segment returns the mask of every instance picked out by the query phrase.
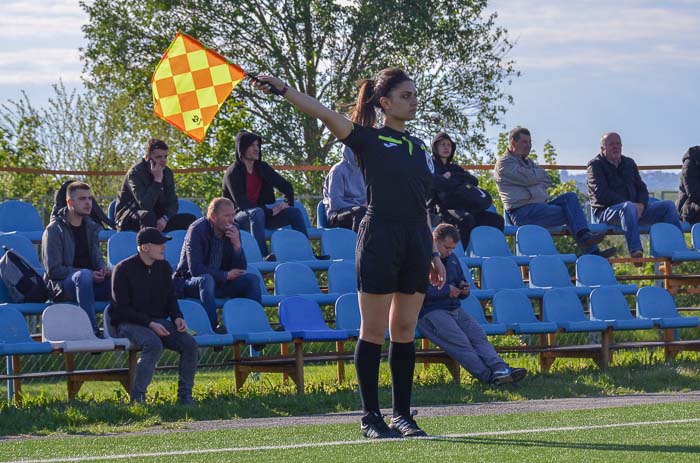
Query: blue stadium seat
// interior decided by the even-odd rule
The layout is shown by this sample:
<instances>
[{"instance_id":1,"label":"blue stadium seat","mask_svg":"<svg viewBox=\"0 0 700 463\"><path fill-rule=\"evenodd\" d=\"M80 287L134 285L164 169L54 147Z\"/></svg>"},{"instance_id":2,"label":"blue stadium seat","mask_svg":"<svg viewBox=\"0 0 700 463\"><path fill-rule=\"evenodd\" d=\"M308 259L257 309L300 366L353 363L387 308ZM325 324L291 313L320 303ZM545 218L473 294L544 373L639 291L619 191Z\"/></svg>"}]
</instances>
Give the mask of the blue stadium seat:
<instances>
[{"instance_id":1,"label":"blue stadium seat","mask_svg":"<svg viewBox=\"0 0 700 463\"><path fill-rule=\"evenodd\" d=\"M556 256L550 255L542 255L533 258L530 263L529 268L529 286L535 288L541 288L545 290L556 288L567 288L573 290L580 297L587 297L590 293L592 288L584 286L575 286L572 282L567 268L564 262Z\"/></svg>"},{"instance_id":2,"label":"blue stadium seat","mask_svg":"<svg viewBox=\"0 0 700 463\"><path fill-rule=\"evenodd\" d=\"M457 241L453 250L453 252L458 258L462 263L468 267L480 268L483 261L483 257L471 257L467 255L467 251L465 250L461 241Z\"/></svg>"},{"instance_id":3,"label":"blue stadium seat","mask_svg":"<svg viewBox=\"0 0 700 463\"><path fill-rule=\"evenodd\" d=\"M674 262L683 261L695 261L700 260L700 251L688 248L685 239L683 232L673 225L666 223L656 223L651 226L650 233L650 255L654 257L660 257L667 258Z\"/></svg>"},{"instance_id":4,"label":"blue stadium seat","mask_svg":"<svg viewBox=\"0 0 700 463\"><path fill-rule=\"evenodd\" d=\"M113 221L115 220L116 210L116 200L113 200L109 203L107 213L109 219Z\"/></svg>"},{"instance_id":5,"label":"blue stadium seat","mask_svg":"<svg viewBox=\"0 0 700 463\"><path fill-rule=\"evenodd\" d=\"M335 310L336 328L344 330L348 332L349 336L354 337L359 337L361 319L358 299L358 295L355 291L354 293L342 294L337 300L335 304Z\"/></svg>"},{"instance_id":6,"label":"blue stadium seat","mask_svg":"<svg viewBox=\"0 0 700 463\"><path fill-rule=\"evenodd\" d=\"M178 213L186 213L194 215L197 218L201 218L203 215L201 210L199 206L191 200L182 198L178 198Z\"/></svg>"},{"instance_id":7,"label":"blue stadium seat","mask_svg":"<svg viewBox=\"0 0 700 463\"><path fill-rule=\"evenodd\" d=\"M204 308L197 302L191 300L181 299L178 302L181 311L187 324L189 329L195 332L193 336L197 343L201 347L224 346L229 346L233 344L233 336L230 334L215 334L212 328L207 314Z\"/></svg>"},{"instance_id":8,"label":"blue stadium seat","mask_svg":"<svg viewBox=\"0 0 700 463\"><path fill-rule=\"evenodd\" d=\"M249 267L254 267L261 272L274 272L275 269L279 262L273 261L265 261L262 256L260 250L256 241L248 231L240 230L241 242L246 257L247 263Z\"/></svg>"},{"instance_id":9,"label":"blue stadium seat","mask_svg":"<svg viewBox=\"0 0 700 463\"><path fill-rule=\"evenodd\" d=\"M493 322L505 325L509 331L510 330L517 334L532 334L553 333L557 331L557 327L556 323L539 321L536 317L529 299L519 291L509 290L502 290L495 295L493 301Z\"/></svg>"},{"instance_id":10,"label":"blue stadium seat","mask_svg":"<svg viewBox=\"0 0 700 463\"><path fill-rule=\"evenodd\" d=\"M519 265L528 265L530 258L525 256L517 256L513 255L506 240L505 235L498 228L487 226L477 226L472 231L468 247L467 252L470 257L479 257L483 258L492 257L505 257L511 259Z\"/></svg>"},{"instance_id":11,"label":"blue stadium seat","mask_svg":"<svg viewBox=\"0 0 700 463\"><path fill-rule=\"evenodd\" d=\"M700 251L700 224L695 224L692 226L691 233L691 238L692 244L694 249Z\"/></svg>"},{"instance_id":12,"label":"blue stadium seat","mask_svg":"<svg viewBox=\"0 0 700 463\"><path fill-rule=\"evenodd\" d=\"M671 328L696 327L700 324L700 320L696 316L689 317L681 316L677 311L674 299L669 292L662 288L654 286L640 288L637 294L637 317L644 319L651 319L658 328Z\"/></svg>"},{"instance_id":13,"label":"blue stadium seat","mask_svg":"<svg viewBox=\"0 0 700 463\"><path fill-rule=\"evenodd\" d=\"M279 316L280 322L284 329L292 333L293 338L300 338L306 341L343 341L348 339L351 335L345 330L338 330L329 328L324 321L322 313L318 304L311 300L304 297L296 296L284 299L279 305Z\"/></svg>"},{"instance_id":14,"label":"blue stadium seat","mask_svg":"<svg viewBox=\"0 0 700 463\"><path fill-rule=\"evenodd\" d=\"M605 331L607 328L607 323L597 320L589 320L586 316L579 298L574 291L567 289L553 289L546 292L543 299L543 310L542 317L543 321L553 322L557 324L558 328L565 330L567 332L588 332Z\"/></svg>"},{"instance_id":15,"label":"blue stadium seat","mask_svg":"<svg viewBox=\"0 0 700 463\"><path fill-rule=\"evenodd\" d=\"M342 261L333 263L328 271L328 284L329 292L334 293L341 294L357 292L357 278L354 261Z\"/></svg>"},{"instance_id":16,"label":"blue stadium seat","mask_svg":"<svg viewBox=\"0 0 700 463\"><path fill-rule=\"evenodd\" d=\"M596 289L591 293L589 301L590 313L591 320L600 320L605 322L615 330L640 330L653 328L654 324L652 320L648 319L635 318L631 313L627 302L623 294L619 289L612 287L602 287Z\"/></svg>"},{"instance_id":17,"label":"blue stadium seat","mask_svg":"<svg viewBox=\"0 0 700 463\"><path fill-rule=\"evenodd\" d=\"M317 213L317 228L329 228L329 227L325 205L321 199L317 205L316 211Z\"/></svg>"},{"instance_id":18,"label":"blue stadium seat","mask_svg":"<svg viewBox=\"0 0 700 463\"><path fill-rule=\"evenodd\" d=\"M471 294L460 301L461 308L465 313L473 318L483 328L487 335L496 335L505 334L507 330L506 325L499 323L488 323L484 314L483 308L476 297Z\"/></svg>"},{"instance_id":19,"label":"blue stadium seat","mask_svg":"<svg viewBox=\"0 0 700 463\"><path fill-rule=\"evenodd\" d=\"M283 296L303 296L320 304L334 304L339 295L338 293L322 293L315 276L312 270L307 266L303 264L292 262L279 264L275 271L275 294Z\"/></svg>"},{"instance_id":20,"label":"blue stadium seat","mask_svg":"<svg viewBox=\"0 0 700 463\"><path fill-rule=\"evenodd\" d=\"M176 268L179 262L187 230L173 230L165 234L173 238L165 244L165 258L171 266L173 270Z\"/></svg>"},{"instance_id":21,"label":"blue stadium seat","mask_svg":"<svg viewBox=\"0 0 700 463\"><path fill-rule=\"evenodd\" d=\"M523 281L520 270L514 260L507 257L490 257L483 262L482 269L482 283L484 289L489 289L498 291L502 289L510 289L517 290L532 298L539 298L543 296L544 290L537 288L528 288Z\"/></svg>"},{"instance_id":22,"label":"blue stadium seat","mask_svg":"<svg viewBox=\"0 0 700 463\"><path fill-rule=\"evenodd\" d=\"M526 256L531 258L542 255L549 255L557 257L565 263L576 263L576 254L562 254L556 249L550 233L545 228L535 225L524 225L519 228L516 234L515 243L517 255Z\"/></svg>"},{"instance_id":23,"label":"blue stadium seat","mask_svg":"<svg viewBox=\"0 0 700 463\"><path fill-rule=\"evenodd\" d=\"M355 260L355 251L357 240L357 233L351 230L343 228L330 228L325 231L321 238L321 254L330 256L331 260Z\"/></svg>"},{"instance_id":24,"label":"blue stadium seat","mask_svg":"<svg viewBox=\"0 0 700 463\"><path fill-rule=\"evenodd\" d=\"M110 237L107 243L107 260L110 266L114 266L121 261L137 253L136 232L130 231L120 231Z\"/></svg>"},{"instance_id":25,"label":"blue stadium seat","mask_svg":"<svg viewBox=\"0 0 700 463\"><path fill-rule=\"evenodd\" d=\"M33 340L29 332L27 323L24 317L19 311L12 308L3 308L0 311L0 355L4 356L17 355L42 354L51 352L53 349L49 342L38 342Z\"/></svg>"},{"instance_id":26,"label":"blue stadium seat","mask_svg":"<svg viewBox=\"0 0 700 463\"><path fill-rule=\"evenodd\" d=\"M222 320L227 331L232 337L234 342L242 341L250 345L257 344L280 343L286 343L291 342L292 338L291 332L283 331L275 331L271 327L264 308L256 302L248 299L242 299L241 298L228 300L224 305L222 315Z\"/></svg>"},{"instance_id":27,"label":"blue stadium seat","mask_svg":"<svg viewBox=\"0 0 700 463\"><path fill-rule=\"evenodd\" d=\"M26 237L32 241L37 243L41 241L44 229L43 221L39 214L32 204L15 200L10 200L0 203L0 232L15 232Z\"/></svg>"},{"instance_id":28,"label":"blue stadium seat","mask_svg":"<svg viewBox=\"0 0 700 463\"><path fill-rule=\"evenodd\" d=\"M282 263L287 262L295 262L303 264L314 270L327 270L333 262L329 259L325 260L317 259L307 237L297 231L289 229L276 230L272 236L271 241L271 248L276 257L278 262Z\"/></svg>"},{"instance_id":29,"label":"blue stadium seat","mask_svg":"<svg viewBox=\"0 0 700 463\"><path fill-rule=\"evenodd\" d=\"M606 259L600 256L590 254L586 254L579 257L576 263L576 276L577 286L586 286L592 288L596 288L604 286L611 286L617 288L625 294L635 294L637 290L637 286L633 284L620 284L617 280L610 264Z\"/></svg>"},{"instance_id":30,"label":"blue stadium seat","mask_svg":"<svg viewBox=\"0 0 700 463\"><path fill-rule=\"evenodd\" d=\"M256 267L252 266L248 266L247 271L248 273L252 273L257 275L259 279L260 283L261 293L261 302L263 306L270 307L276 307L281 300L283 300L285 296L271 295L269 293L266 286L265 281L260 271Z\"/></svg>"},{"instance_id":31,"label":"blue stadium seat","mask_svg":"<svg viewBox=\"0 0 700 463\"><path fill-rule=\"evenodd\" d=\"M460 264L464 275L467 282L470 286L470 294L474 295L479 300L486 299L490 299L495 295L495 290L491 289L485 289L477 288L473 280L470 269L468 268L466 263L460 259Z\"/></svg>"}]
</instances>

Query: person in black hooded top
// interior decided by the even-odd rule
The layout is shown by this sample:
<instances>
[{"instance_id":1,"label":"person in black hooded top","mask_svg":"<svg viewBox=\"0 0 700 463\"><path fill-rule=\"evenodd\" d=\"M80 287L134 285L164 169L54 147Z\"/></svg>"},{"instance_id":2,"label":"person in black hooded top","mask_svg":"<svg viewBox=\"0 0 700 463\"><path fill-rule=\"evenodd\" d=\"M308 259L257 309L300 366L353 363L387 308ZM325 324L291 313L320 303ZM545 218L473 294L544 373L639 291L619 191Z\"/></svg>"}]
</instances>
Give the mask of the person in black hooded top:
<instances>
[{"instance_id":1,"label":"person in black hooded top","mask_svg":"<svg viewBox=\"0 0 700 463\"><path fill-rule=\"evenodd\" d=\"M236 137L235 162L227 168L223 181L223 197L230 199L235 204L235 220L242 229L249 230L257 242L262 256L266 257L269 253L265 237L265 229L276 229L287 225L308 236L304 220L300 210L294 207L294 193L292 184L286 180L268 164L261 160L261 150L262 138L256 133L240 130ZM274 188L284 194L284 201L276 203L271 208L265 205L275 203Z\"/></svg>"},{"instance_id":2,"label":"person in black hooded top","mask_svg":"<svg viewBox=\"0 0 700 463\"><path fill-rule=\"evenodd\" d=\"M489 226L497 228L502 231L504 227L504 220L502 216L494 212L486 210L492 205L492 199L488 192L478 188L478 179L453 161L456 148L456 144L446 132L439 132L432 141L432 150L435 167L433 182L433 197L431 201L432 210L440 216L442 222L451 224L458 228L461 241L464 248L468 246L472 229L477 226Z\"/></svg>"},{"instance_id":3,"label":"person in black hooded top","mask_svg":"<svg viewBox=\"0 0 700 463\"><path fill-rule=\"evenodd\" d=\"M681 220L692 224L700 222L700 145L688 149L682 158L683 164L680 180L679 195L676 204Z\"/></svg>"}]
</instances>

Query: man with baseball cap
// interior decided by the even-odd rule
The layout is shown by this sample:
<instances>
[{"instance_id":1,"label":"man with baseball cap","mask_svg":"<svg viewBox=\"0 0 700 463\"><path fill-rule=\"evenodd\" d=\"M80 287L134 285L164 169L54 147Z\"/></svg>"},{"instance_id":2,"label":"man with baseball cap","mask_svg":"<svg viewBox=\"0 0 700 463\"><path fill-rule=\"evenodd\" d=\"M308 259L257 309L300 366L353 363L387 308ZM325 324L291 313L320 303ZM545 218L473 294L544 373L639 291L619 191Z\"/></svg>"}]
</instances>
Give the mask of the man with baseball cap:
<instances>
[{"instance_id":1,"label":"man with baseball cap","mask_svg":"<svg viewBox=\"0 0 700 463\"><path fill-rule=\"evenodd\" d=\"M142 351L137 367L131 396L132 402L144 402L146 398L146 390L152 379L156 366L164 347L180 353L178 395L178 402L185 405L193 404L192 391L197 364L198 346L193 337L186 332L187 325L179 308L171 276L173 271L164 256L165 244L172 237L164 236L157 228L148 227L140 230L137 236L138 253L118 263L114 269L112 281L111 323L116 326L118 335L127 338Z\"/></svg>"}]
</instances>

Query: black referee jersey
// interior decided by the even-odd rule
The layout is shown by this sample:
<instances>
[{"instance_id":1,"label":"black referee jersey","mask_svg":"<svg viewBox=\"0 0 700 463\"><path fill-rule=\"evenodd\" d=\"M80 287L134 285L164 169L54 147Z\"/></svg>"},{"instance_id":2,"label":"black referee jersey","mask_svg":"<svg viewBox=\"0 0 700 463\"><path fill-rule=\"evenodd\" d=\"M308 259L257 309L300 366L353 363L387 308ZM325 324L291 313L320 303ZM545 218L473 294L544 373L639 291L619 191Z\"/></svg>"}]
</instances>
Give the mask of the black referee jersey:
<instances>
[{"instance_id":1,"label":"black referee jersey","mask_svg":"<svg viewBox=\"0 0 700 463\"><path fill-rule=\"evenodd\" d=\"M378 129L366 127L353 123L353 131L342 142L353 150L363 172L367 188L368 208L367 215L389 220L426 221L426 203L429 197L434 169L432 154L421 140L405 132L400 132L388 127L383 127Z\"/></svg>"}]
</instances>

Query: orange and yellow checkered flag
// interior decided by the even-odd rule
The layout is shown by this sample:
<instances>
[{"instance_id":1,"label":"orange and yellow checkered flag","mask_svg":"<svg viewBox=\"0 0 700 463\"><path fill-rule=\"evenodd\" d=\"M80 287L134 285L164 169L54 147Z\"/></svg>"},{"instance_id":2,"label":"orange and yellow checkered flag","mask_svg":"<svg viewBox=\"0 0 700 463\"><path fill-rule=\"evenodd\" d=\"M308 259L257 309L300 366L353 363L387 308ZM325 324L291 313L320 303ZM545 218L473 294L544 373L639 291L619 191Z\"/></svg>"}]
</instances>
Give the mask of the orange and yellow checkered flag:
<instances>
[{"instance_id":1,"label":"orange and yellow checkered flag","mask_svg":"<svg viewBox=\"0 0 700 463\"><path fill-rule=\"evenodd\" d=\"M201 42L182 32L178 33L163 56L152 77L152 89L154 104L154 113L160 118L173 125L200 143L203 140L207 130L221 106L237 84L247 75L238 65L232 63L218 53L205 47Z\"/></svg>"}]
</instances>

